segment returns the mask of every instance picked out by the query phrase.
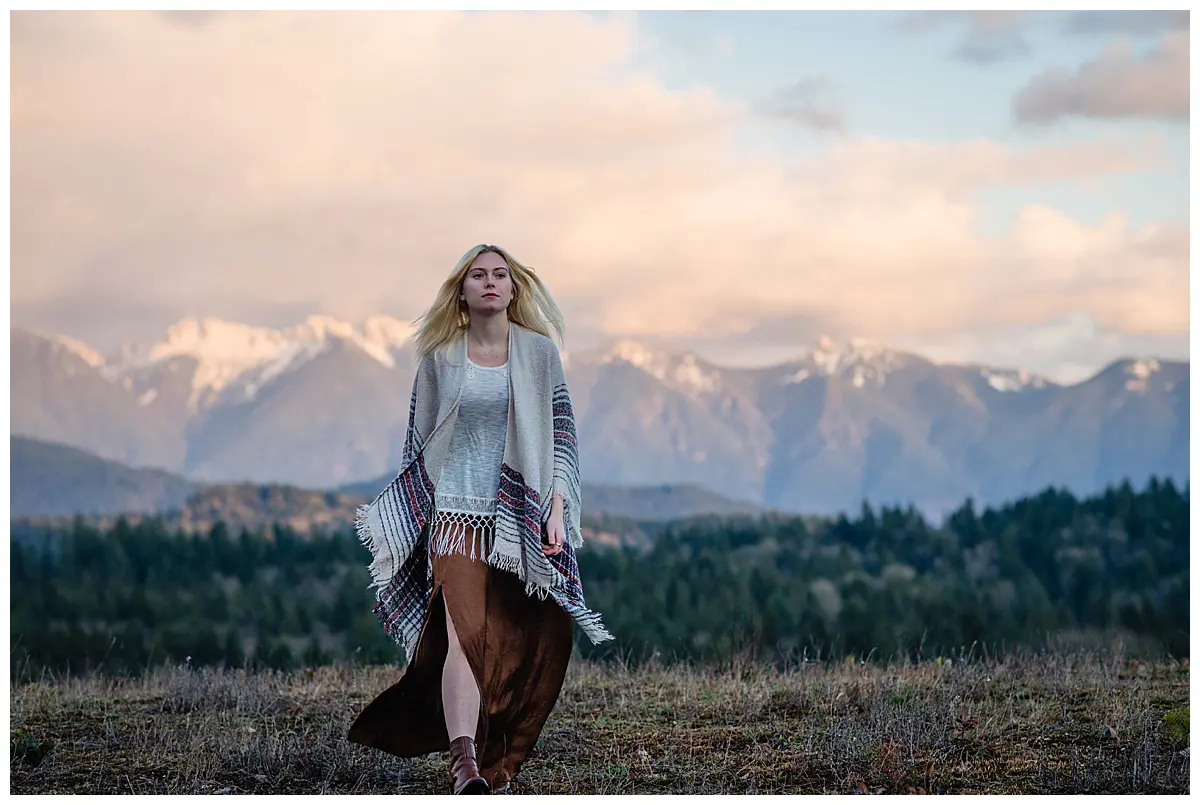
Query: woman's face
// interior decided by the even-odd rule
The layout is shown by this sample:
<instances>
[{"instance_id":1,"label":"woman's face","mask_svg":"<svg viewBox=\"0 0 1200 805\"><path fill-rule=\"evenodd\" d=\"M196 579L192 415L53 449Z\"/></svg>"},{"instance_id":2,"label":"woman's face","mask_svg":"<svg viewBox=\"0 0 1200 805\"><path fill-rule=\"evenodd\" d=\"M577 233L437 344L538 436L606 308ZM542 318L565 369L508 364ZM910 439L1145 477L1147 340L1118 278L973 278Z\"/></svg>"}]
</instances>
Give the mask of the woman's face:
<instances>
[{"instance_id":1,"label":"woman's face","mask_svg":"<svg viewBox=\"0 0 1200 805\"><path fill-rule=\"evenodd\" d=\"M492 252L485 252L474 259L462 283L462 294L470 311L484 313L501 311L507 308L513 297L513 284L509 268L503 256Z\"/></svg>"}]
</instances>

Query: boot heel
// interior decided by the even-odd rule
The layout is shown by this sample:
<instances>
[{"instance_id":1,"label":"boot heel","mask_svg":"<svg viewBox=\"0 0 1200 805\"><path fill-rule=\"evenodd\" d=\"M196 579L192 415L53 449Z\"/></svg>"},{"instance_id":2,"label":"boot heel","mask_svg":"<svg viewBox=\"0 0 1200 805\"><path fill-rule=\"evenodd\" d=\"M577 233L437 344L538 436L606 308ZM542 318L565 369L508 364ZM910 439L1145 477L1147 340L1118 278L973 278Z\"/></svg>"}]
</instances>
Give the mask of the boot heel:
<instances>
[{"instance_id":1,"label":"boot heel","mask_svg":"<svg viewBox=\"0 0 1200 805\"><path fill-rule=\"evenodd\" d=\"M474 739L465 735L450 742L450 786L452 794L489 794L490 790L487 781L480 775L477 763Z\"/></svg>"}]
</instances>

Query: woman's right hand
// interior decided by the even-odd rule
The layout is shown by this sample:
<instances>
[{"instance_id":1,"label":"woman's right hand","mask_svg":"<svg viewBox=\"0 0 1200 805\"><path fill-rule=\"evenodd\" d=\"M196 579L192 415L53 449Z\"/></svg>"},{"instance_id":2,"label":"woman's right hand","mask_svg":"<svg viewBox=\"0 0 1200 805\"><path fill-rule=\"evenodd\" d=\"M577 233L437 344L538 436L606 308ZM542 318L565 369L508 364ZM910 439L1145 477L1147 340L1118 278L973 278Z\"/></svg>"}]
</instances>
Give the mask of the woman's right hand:
<instances>
[{"instance_id":1,"label":"woman's right hand","mask_svg":"<svg viewBox=\"0 0 1200 805\"><path fill-rule=\"evenodd\" d=\"M546 541L542 546L543 555L551 556L559 554L565 542L565 528L563 506L560 498L555 497L553 501L550 514L545 529Z\"/></svg>"}]
</instances>

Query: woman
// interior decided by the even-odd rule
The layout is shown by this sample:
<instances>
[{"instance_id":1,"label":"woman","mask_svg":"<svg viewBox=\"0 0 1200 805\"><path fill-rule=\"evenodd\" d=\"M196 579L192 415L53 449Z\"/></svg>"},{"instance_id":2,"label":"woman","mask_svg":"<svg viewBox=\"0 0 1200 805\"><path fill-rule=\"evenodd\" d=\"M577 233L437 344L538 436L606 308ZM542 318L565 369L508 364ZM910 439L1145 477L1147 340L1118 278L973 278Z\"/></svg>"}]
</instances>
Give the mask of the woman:
<instances>
[{"instance_id":1,"label":"woman","mask_svg":"<svg viewBox=\"0 0 1200 805\"><path fill-rule=\"evenodd\" d=\"M349 730L349 740L406 758L449 749L452 793L504 791L532 748L559 695L571 651L573 620L594 643L613 638L584 603L574 551L580 546L580 485L573 413L559 354L548 332L552 325L562 340L562 315L539 277L499 247L481 244L466 252L442 287L414 337L418 366L413 386L401 473L371 504L359 510L356 530L371 552L377 612L386 631L405 650L408 664L400 679L365 708Z\"/></svg>"}]
</instances>

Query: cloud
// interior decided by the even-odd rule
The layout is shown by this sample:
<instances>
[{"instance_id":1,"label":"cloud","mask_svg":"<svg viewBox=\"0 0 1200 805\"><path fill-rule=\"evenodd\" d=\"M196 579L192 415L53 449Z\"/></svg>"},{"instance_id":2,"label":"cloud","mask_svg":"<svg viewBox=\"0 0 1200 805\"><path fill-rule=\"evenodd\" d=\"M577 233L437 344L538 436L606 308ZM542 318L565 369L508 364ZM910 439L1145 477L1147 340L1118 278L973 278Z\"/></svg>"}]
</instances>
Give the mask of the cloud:
<instances>
[{"instance_id":1,"label":"cloud","mask_svg":"<svg viewBox=\"0 0 1200 805\"><path fill-rule=\"evenodd\" d=\"M1062 383L1077 383L1090 378L1101 368L1115 361L1128 358L1149 357L1173 360L1189 360L1189 330L1162 333L1132 334L1105 327L1086 311L1077 309L1036 323L975 328L937 339L904 339L902 346L937 362L950 363L981 363L995 368L1024 369Z\"/></svg>"},{"instance_id":2,"label":"cloud","mask_svg":"<svg viewBox=\"0 0 1200 805\"><path fill-rule=\"evenodd\" d=\"M765 111L770 116L795 122L806 128L819 132L843 133L845 129L844 115L834 96L838 86L837 81L828 75L805 77L779 92L767 103Z\"/></svg>"},{"instance_id":3,"label":"cloud","mask_svg":"<svg viewBox=\"0 0 1200 805\"><path fill-rule=\"evenodd\" d=\"M11 326L42 332L68 334L104 354L116 354L125 343L151 344L160 340L167 329L186 315L211 316L267 327L282 329L302 321L311 315L328 313L325 300L314 298L299 302L273 300L257 294L238 295L227 288L224 294L198 294L190 303L156 293L140 293L138 287L131 288L97 278L83 279L78 288L69 293L24 302L13 310Z\"/></svg>"},{"instance_id":4,"label":"cloud","mask_svg":"<svg viewBox=\"0 0 1200 805\"><path fill-rule=\"evenodd\" d=\"M186 26L203 26L216 19L223 12L215 10L165 10L158 12L169 22Z\"/></svg>"},{"instance_id":5,"label":"cloud","mask_svg":"<svg viewBox=\"0 0 1200 805\"><path fill-rule=\"evenodd\" d=\"M500 242L537 269L568 316L568 339L638 336L784 351L789 332L802 344L818 321L822 332L883 338L906 333L934 338L979 325L1026 324L1084 306L1108 326L1149 333L1187 320L1188 234L1182 226L1132 227L1120 212L1092 227L1036 203L1041 183L1087 181L1164 168L1162 140L1104 139L1016 149L985 140L941 144L844 135L817 152L786 158L737 146L754 112L707 90L672 91L637 62L637 20L625 14L222 13L200 25L177 25L156 14L14 14L12 28L12 312L18 322L72 322L67 335L126 338L137 310L174 318L199 313L273 326L309 310L356 321L379 312L409 321L422 313L457 258L475 242ZM1031 187L1030 202L1001 236L981 234L982 192L996 186Z\"/></svg>"},{"instance_id":6,"label":"cloud","mask_svg":"<svg viewBox=\"0 0 1200 805\"><path fill-rule=\"evenodd\" d=\"M990 316L980 317L996 322L1029 323L1053 317L1075 306L1087 311L1102 327L1127 333L1158 334L1188 331L1190 324L1189 273L1190 246L1186 224L1178 222L1131 227L1125 215L1113 212L1090 228L1046 206L1030 205L1022 210L1013 222L1003 251L998 254L998 269L1008 275L989 283Z\"/></svg>"},{"instance_id":7,"label":"cloud","mask_svg":"<svg viewBox=\"0 0 1200 805\"><path fill-rule=\"evenodd\" d=\"M1089 11L1073 12L1066 17L1063 24L1063 32L1072 35L1103 35L1120 34L1134 36L1156 36L1168 31L1188 31L1190 24L1190 12L1186 10L1172 10L1168 11Z\"/></svg>"},{"instance_id":8,"label":"cloud","mask_svg":"<svg viewBox=\"0 0 1200 805\"><path fill-rule=\"evenodd\" d=\"M1155 118L1186 121L1189 117L1189 61L1190 35L1187 31L1167 34L1156 49L1142 58L1136 57L1128 43L1123 41L1110 44L1094 59L1084 64L1074 73L1061 68L1051 68L1034 77L1013 99L1013 114L1018 122L1033 124L1051 123L1068 116L1108 119L1135 118Z\"/></svg>"},{"instance_id":9,"label":"cloud","mask_svg":"<svg viewBox=\"0 0 1200 805\"><path fill-rule=\"evenodd\" d=\"M1031 50L1023 32L1028 20L1028 12L1003 10L977 10L972 11L924 11L907 14L892 25L894 29L904 33L921 34L948 27L963 29L962 36L950 54L954 59L981 65L1027 56Z\"/></svg>"},{"instance_id":10,"label":"cloud","mask_svg":"<svg viewBox=\"0 0 1200 805\"><path fill-rule=\"evenodd\" d=\"M723 309L710 319L707 327L693 334L656 339L656 343L665 348L677 351L692 351L719 366L762 366L775 365L796 358L806 346L814 344L824 335L847 340L858 333L847 329L838 312L827 303L797 306L785 312L765 314L747 305Z\"/></svg>"}]
</instances>

